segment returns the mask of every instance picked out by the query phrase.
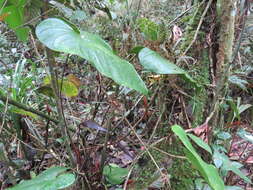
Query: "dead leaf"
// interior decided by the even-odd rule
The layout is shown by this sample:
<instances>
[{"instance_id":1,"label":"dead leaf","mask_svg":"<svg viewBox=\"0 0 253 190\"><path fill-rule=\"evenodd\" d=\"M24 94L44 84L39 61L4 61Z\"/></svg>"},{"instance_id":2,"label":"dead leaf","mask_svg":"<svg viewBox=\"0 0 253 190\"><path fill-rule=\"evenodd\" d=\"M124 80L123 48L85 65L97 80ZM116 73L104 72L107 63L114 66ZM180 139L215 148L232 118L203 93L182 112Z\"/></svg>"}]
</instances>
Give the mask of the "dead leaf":
<instances>
[{"instance_id":1,"label":"dead leaf","mask_svg":"<svg viewBox=\"0 0 253 190\"><path fill-rule=\"evenodd\" d=\"M173 41L174 43L178 41L182 36L183 33L182 32L180 28L176 25L174 25L172 30L173 34Z\"/></svg>"},{"instance_id":2,"label":"dead leaf","mask_svg":"<svg viewBox=\"0 0 253 190\"><path fill-rule=\"evenodd\" d=\"M67 79L71 82L79 89L79 88L81 85L81 80L74 75L73 74L69 74L67 77Z\"/></svg>"},{"instance_id":3,"label":"dead leaf","mask_svg":"<svg viewBox=\"0 0 253 190\"><path fill-rule=\"evenodd\" d=\"M208 142L208 133L209 127L207 123L205 123L193 129L193 133L200 138L205 142Z\"/></svg>"},{"instance_id":4,"label":"dead leaf","mask_svg":"<svg viewBox=\"0 0 253 190\"><path fill-rule=\"evenodd\" d=\"M108 130L104 128L95 122L90 120L86 120L88 121L85 121L79 124L81 125L79 126L83 125L81 126L85 126L89 128L98 130L103 132L107 132Z\"/></svg>"}]
</instances>

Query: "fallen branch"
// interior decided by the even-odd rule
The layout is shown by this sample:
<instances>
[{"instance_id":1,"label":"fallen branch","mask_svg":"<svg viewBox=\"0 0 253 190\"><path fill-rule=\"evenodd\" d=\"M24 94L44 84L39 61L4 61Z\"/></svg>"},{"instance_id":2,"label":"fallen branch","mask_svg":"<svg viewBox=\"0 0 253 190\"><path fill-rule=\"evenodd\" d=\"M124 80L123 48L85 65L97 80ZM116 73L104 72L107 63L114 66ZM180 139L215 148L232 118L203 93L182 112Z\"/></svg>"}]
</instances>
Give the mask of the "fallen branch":
<instances>
[{"instance_id":1,"label":"fallen branch","mask_svg":"<svg viewBox=\"0 0 253 190\"><path fill-rule=\"evenodd\" d=\"M24 104L18 102L10 98L9 97L7 101L7 97L0 93L0 100L2 100L4 102L8 101L8 104L10 104L17 107L29 112L31 112L42 117L55 123L56 124L60 123L59 122L59 121L42 112L39 111L27 106Z\"/></svg>"}]
</instances>

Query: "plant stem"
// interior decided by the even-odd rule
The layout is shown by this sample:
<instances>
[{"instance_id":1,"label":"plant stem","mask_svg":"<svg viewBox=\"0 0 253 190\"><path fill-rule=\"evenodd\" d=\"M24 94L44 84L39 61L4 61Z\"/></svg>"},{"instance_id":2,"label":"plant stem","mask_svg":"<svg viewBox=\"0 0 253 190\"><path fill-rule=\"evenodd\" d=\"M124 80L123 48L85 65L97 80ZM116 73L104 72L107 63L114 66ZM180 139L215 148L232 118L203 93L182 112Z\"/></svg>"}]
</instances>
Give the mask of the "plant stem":
<instances>
[{"instance_id":1,"label":"plant stem","mask_svg":"<svg viewBox=\"0 0 253 190\"><path fill-rule=\"evenodd\" d=\"M59 123L58 124L62 137L66 137L66 147L70 160L72 168L73 167L75 167L75 161L73 153L71 149L71 147L73 144L72 140L69 134L67 124L65 120L64 114L61 102L61 95L58 83L58 77L56 69L54 55L53 56L53 51L46 47L46 53L48 61L48 65L51 79L51 85L55 95L56 107L57 107L58 117ZM48 11L48 2L46 2L45 5L44 12ZM45 15L45 18L47 18L47 15Z\"/></svg>"},{"instance_id":2,"label":"plant stem","mask_svg":"<svg viewBox=\"0 0 253 190\"><path fill-rule=\"evenodd\" d=\"M8 98L8 104L10 104L17 107L29 112L31 112L42 117L55 123L56 124L57 124L60 122L56 119L55 119L44 113L39 111L27 106L24 104L18 102L10 98ZM7 97L4 95L0 93L0 100L3 100L1 101L5 102L7 101Z\"/></svg>"}]
</instances>

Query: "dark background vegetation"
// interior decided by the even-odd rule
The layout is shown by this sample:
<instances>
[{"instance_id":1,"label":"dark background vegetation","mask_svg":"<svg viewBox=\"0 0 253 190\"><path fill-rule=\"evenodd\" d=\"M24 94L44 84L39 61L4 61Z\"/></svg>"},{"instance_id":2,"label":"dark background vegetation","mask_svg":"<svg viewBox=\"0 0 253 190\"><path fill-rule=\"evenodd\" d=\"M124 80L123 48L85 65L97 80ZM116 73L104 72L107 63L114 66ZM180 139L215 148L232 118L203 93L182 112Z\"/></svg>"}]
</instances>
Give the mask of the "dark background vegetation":
<instances>
[{"instance_id":1,"label":"dark background vegetation","mask_svg":"<svg viewBox=\"0 0 253 190\"><path fill-rule=\"evenodd\" d=\"M252 2L248 0L201 1L165 0L73 0L69 1L59 0L52 1L32 0L25 1L21 25L10 26L16 19L8 20L11 13L3 12L4 8L15 1L0 1L0 68L0 189L5 189L39 174L51 166L65 166L75 175L76 181L67 189L86 189L90 190L117 189L173 189L177 190L210 189L210 185L187 157L185 147L177 136L171 130L172 125L178 124L187 132L198 136L212 148L212 154L191 141L199 156L207 163L215 165L225 185L249 190L253 187L243 176L252 181L253 161L253 120L252 96L253 82L253 23ZM36 26L42 21L51 17L64 19L81 30L98 35L111 46L115 54L131 63L147 86L149 94L145 95L117 83L101 74L86 60L76 55L52 51L39 41L35 33ZM147 47L184 70L196 82L193 84L180 75L149 72L141 66L137 53L138 47ZM124 176L121 182L113 184L103 172L104 167L112 163L128 170L128 176ZM50 82L44 82L53 75L59 90L63 86L66 90L57 94ZM222 154L231 161L226 165L223 159L223 168L218 166L223 158ZM242 171L239 176L229 163ZM63 80L69 81L72 85L64 86ZM19 34L22 28L26 30L25 34ZM77 94L73 93L77 89Z\"/></svg>"}]
</instances>

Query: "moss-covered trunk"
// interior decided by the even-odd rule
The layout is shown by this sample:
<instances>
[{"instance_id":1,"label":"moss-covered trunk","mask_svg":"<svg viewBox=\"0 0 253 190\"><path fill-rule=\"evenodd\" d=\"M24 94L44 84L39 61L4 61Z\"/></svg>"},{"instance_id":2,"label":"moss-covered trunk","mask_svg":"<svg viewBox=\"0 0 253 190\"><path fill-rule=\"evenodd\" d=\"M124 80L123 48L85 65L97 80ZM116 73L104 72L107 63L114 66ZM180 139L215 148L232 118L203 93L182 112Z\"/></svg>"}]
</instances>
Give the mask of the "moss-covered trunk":
<instances>
[{"instance_id":1,"label":"moss-covered trunk","mask_svg":"<svg viewBox=\"0 0 253 190\"><path fill-rule=\"evenodd\" d=\"M208 110L209 94L207 87L212 83L212 79L210 70L212 63L211 57L211 53L212 45L207 43L207 38L213 36L215 19L212 3L213 4L211 0L207 2L203 3L195 0L193 5L197 6L196 10L187 27L186 32L186 39L182 46L182 51L186 54L196 59L196 63L189 69L195 74L195 79L201 86L201 88L197 90L193 93L193 98L190 103L192 108L192 126L195 127L203 123L207 114L204 110ZM213 40L214 38L209 39Z\"/></svg>"},{"instance_id":2,"label":"moss-covered trunk","mask_svg":"<svg viewBox=\"0 0 253 190\"><path fill-rule=\"evenodd\" d=\"M232 56L232 51L234 36L234 22L236 13L234 9L234 0L210 0L203 3L200 1L194 1L195 5L199 5L187 28L186 35L186 39L182 47L183 51L197 60L196 64L192 66L191 71L194 71L196 80L200 83L202 87L194 92L193 97L191 101L193 118L193 127L196 127L212 118L212 123L210 124L214 127L222 127L224 122L222 116L220 106L226 95L226 89L229 73L229 66Z\"/></svg>"},{"instance_id":3,"label":"moss-covered trunk","mask_svg":"<svg viewBox=\"0 0 253 190\"><path fill-rule=\"evenodd\" d=\"M213 104L213 110L214 116L212 122L212 128L219 128L223 127L224 123L222 109L220 109L220 105L224 100L226 96L228 89L228 80L230 69L232 58L232 54L234 39L234 27L236 11L235 6L235 0L223 0L218 2L218 8L219 21L220 23L219 41L218 40L219 45L219 49L216 55L217 61L215 67L216 68L215 73L215 94Z\"/></svg>"}]
</instances>

